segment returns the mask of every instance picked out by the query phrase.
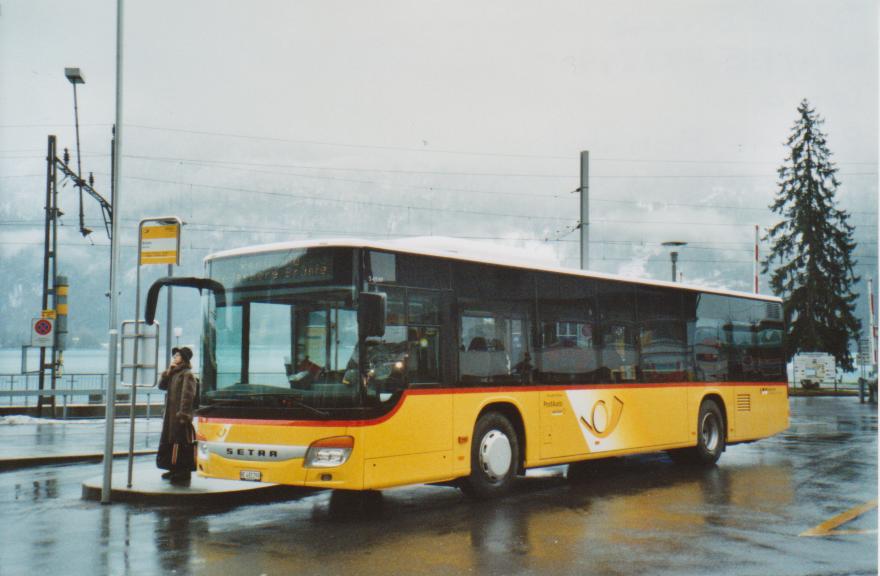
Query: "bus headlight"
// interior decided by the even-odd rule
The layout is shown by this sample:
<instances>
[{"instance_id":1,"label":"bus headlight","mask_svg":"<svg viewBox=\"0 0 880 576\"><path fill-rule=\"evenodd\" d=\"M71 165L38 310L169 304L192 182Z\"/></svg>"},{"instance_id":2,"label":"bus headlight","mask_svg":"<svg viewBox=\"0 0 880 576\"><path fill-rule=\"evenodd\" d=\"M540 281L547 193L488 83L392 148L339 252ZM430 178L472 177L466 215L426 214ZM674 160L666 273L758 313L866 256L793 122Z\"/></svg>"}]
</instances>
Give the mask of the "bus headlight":
<instances>
[{"instance_id":1,"label":"bus headlight","mask_svg":"<svg viewBox=\"0 0 880 576\"><path fill-rule=\"evenodd\" d=\"M347 436L338 436L319 440L311 444L307 451L304 462L304 467L309 468L325 468L341 466L347 461L351 453L353 447L354 441L353 437Z\"/></svg>"}]
</instances>

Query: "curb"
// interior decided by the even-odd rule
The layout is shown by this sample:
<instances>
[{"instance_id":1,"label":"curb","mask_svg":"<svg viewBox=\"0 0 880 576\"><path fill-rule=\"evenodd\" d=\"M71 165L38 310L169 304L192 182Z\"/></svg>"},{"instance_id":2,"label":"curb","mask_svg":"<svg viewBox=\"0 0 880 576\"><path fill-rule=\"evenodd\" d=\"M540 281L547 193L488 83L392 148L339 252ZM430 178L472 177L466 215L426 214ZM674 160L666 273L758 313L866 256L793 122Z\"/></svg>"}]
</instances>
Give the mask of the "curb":
<instances>
[{"instance_id":1,"label":"curb","mask_svg":"<svg viewBox=\"0 0 880 576\"><path fill-rule=\"evenodd\" d=\"M159 505L224 506L297 499L313 494L320 489L281 485L206 478L194 473L191 482L188 486L178 486L160 479L161 470L149 463L141 463L135 467L132 487L128 488L126 475L121 471L113 473L110 491L110 500L116 502L143 505ZM82 499L101 502L104 477L100 475L85 480L82 484Z\"/></svg>"},{"instance_id":2,"label":"curb","mask_svg":"<svg viewBox=\"0 0 880 576\"><path fill-rule=\"evenodd\" d=\"M60 464L84 462L88 462L92 461L97 462L103 461L104 453L81 453L79 454L53 455L51 456L30 456L7 458L0 458L0 471L7 471L53 464ZM157 450L142 450L133 452L134 456L155 455ZM112 455L114 459L128 457L128 451L124 452L116 452Z\"/></svg>"}]
</instances>

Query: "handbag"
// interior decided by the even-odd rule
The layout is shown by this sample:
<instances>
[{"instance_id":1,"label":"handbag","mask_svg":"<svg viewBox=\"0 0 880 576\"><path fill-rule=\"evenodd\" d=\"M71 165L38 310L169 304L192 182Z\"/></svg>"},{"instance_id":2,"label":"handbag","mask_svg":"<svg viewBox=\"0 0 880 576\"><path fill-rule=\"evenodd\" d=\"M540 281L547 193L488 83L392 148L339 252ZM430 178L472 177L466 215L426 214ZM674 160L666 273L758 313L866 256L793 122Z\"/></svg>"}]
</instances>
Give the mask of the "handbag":
<instances>
[{"instance_id":1,"label":"handbag","mask_svg":"<svg viewBox=\"0 0 880 576\"><path fill-rule=\"evenodd\" d=\"M195 430L191 422L184 427L182 434L174 443L164 443L159 446L156 459L157 467L161 469L182 471L181 470L195 471L197 459L197 444Z\"/></svg>"}]
</instances>

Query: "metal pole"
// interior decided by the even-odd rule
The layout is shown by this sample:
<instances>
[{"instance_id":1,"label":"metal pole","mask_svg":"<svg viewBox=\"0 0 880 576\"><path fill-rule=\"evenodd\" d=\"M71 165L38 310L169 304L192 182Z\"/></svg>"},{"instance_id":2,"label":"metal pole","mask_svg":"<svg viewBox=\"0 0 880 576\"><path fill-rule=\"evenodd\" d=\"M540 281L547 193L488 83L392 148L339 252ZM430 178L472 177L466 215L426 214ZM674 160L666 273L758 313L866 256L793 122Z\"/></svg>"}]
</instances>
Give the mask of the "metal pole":
<instances>
[{"instance_id":1,"label":"metal pole","mask_svg":"<svg viewBox=\"0 0 880 576\"><path fill-rule=\"evenodd\" d=\"M173 307L172 290L171 286L167 286L167 301L166 332L166 365L170 364L171 358L172 319L173 313ZM173 264L169 264L167 268L167 276L169 277L173 276L174 268Z\"/></svg>"},{"instance_id":2,"label":"metal pole","mask_svg":"<svg viewBox=\"0 0 880 576\"><path fill-rule=\"evenodd\" d=\"M759 293L759 225L755 225L755 232L754 255L754 293L757 294Z\"/></svg>"},{"instance_id":3,"label":"metal pole","mask_svg":"<svg viewBox=\"0 0 880 576\"><path fill-rule=\"evenodd\" d=\"M140 319L140 288L141 266L141 242L143 221L140 222L138 233L137 269L136 278L135 327L135 335L133 347L133 367L131 389L131 397L129 419L130 417L130 428L127 483L128 488L132 487L135 428L135 417L139 363L139 343L142 330Z\"/></svg>"},{"instance_id":4,"label":"metal pole","mask_svg":"<svg viewBox=\"0 0 880 576\"><path fill-rule=\"evenodd\" d=\"M580 155L580 166L581 170L580 189L580 216L579 227L581 232L580 239L580 267L584 270L588 269L590 260L589 247L589 151L582 151Z\"/></svg>"},{"instance_id":5,"label":"metal pole","mask_svg":"<svg viewBox=\"0 0 880 576\"><path fill-rule=\"evenodd\" d=\"M48 306L49 280L49 259L54 256L51 247L51 231L54 220L54 210L52 190L54 168L56 157L56 139L54 135L49 135L48 139L46 187L44 245L42 298L41 303L41 310L46 310ZM40 347L38 390L44 390L45 384L45 365L46 351L45 347ZM38 416L42 416L42 410L43 398L39 394L37 400L37 410Z\"/></svg>"},{"instance_id":6,"label":"metal pole","mask_svg":"<svg viewBox=\"0 0 880 576\"><path fill-rule=\"evenodd\" d=\"M77 185L79 193L79 220L81 231L84 226L84 216L82 180L81 158L80 147L80 140L78 118L78 111L77 90L76 88L77 82L72 82L74 94L75 114L75 127L77 154Z\"/></svg>"},{"instance_id":7,"label":"metal pole","mask_svg":"<svg viewBox=\"0 0 880 576\"><path fill-rule=\"evenodd\" d=\"M123 69L123 0L117 0L116 71L116 98L114 152L113 157L113 188L111 234L110 315L108 367L108 390L106 402L106 421L104 463L104 473L101 500L102 504L109 504L111 500L113 440L114 432L118 334L117 327L118 323L117 311L116 274L118 266L119 252L120 186L119 188L121 145Z\"/></svg>"},{"instance_id":8,"label":"metal pole","mask_svg":"<svg viewBox=\"0 0 880 576\"><path fill-rule=\"evenodd\" d=\"M875 323L875 304L873 288L873 280L870 275L868 279L869 305L869 327L870 331L869 336L870 366L874 376L877 376L877 352L876 345L877 329Z\"/></svg>"},{"instance_id":9,"label":"metal pole","mask_svg":"<svg viewBox=\"0 0 880 576\"><path fill-rule=\"evenodd\" d=\"M52 269L51 273L52 285L52 310L56 309L58 301L58 287L57 280L58 270L57 266L58 256L57 234L58 206L57 163L53 161L51 170L52 174L52 202L53 210L52 233ZM56 385L58 358L59 340L57 325L53 333L53 345L51 355L51 390L54 392ZM55 417L56 400L54 393L51 397L52 417Z\"/></svg>"},{"instance_id":10,"label":"metal pole","mask_svg":"<svg viewBox=\"0 0 880 576\"><path fill-rule=\"evenodd\" d=\"M676 278L677 274L676 271L676 267L678 256L678 252L674 251L670 253L671 259L671 264L672 268L671 270L672 282L676 282Z\"/></svg>"}]
</instances>

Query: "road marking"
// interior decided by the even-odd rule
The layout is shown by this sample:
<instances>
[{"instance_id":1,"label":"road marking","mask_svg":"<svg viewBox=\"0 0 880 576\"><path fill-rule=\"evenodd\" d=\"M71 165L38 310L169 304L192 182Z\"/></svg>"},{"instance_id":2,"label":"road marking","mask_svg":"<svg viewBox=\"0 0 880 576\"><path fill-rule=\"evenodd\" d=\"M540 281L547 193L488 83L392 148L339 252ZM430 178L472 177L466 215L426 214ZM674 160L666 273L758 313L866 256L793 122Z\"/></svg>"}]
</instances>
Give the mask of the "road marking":
<instances>
[{"instance_id":1,"label":"road marking","mask_svg":"<svg viewBox=\"0 0 880 576\"><path fill-rule=\"evenodd\" d=\"M876 499L846 511L798 535L804 537L816 536L839 535L872 534L876 534L878 530L833 530L836 528L879 506Z\"/></svg>"}]
</instances>

